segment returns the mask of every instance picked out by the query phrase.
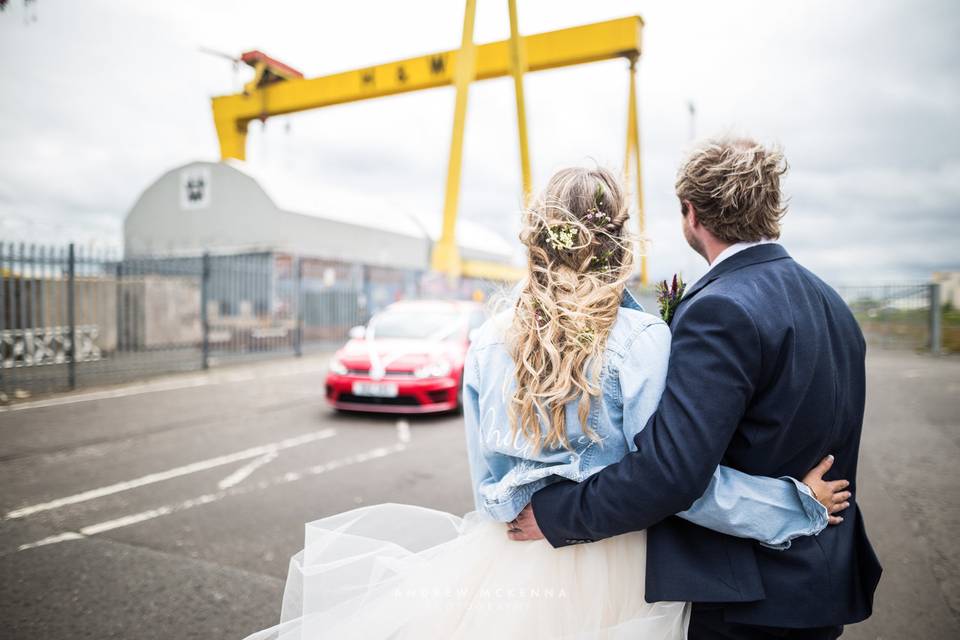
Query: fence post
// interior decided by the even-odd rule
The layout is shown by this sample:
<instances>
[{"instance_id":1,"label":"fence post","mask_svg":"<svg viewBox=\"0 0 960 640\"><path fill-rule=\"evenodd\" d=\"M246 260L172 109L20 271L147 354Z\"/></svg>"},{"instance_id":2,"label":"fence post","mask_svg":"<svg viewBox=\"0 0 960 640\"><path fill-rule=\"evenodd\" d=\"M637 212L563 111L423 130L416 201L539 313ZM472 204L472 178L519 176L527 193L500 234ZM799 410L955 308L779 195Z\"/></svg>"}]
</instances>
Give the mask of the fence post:
<instances>
[{"instance_id":1,"label":"fence post","mask_svg":"<svg viewBox=\"0 0 960 640\"><path fill-rule=\"evenodd\" d=\"M202 369L209 369L209 321L207 307L209 282L210 276L210 257L209 252L204 251L202 258L201 299L202 352L201 361Z\"/></svg>"},{"instance_id":2,"label":"fence post","mask_svg":"<svg viewBox=\"0 0 960 640\"><path fill-rule=\"evenodd\" d=\"M68 249L68 285L67 292L68 336L68 385L71 390L76 388L76 356L77 352L76 345L75 289L76 259L75 247L74 243L70 243Z\"/></svg>"},{"instance_id":3,"label":"fence post","mask_svg":"<svg viewBox=\"0 0 960 640\"><path fill-rule=\"evenodd\" d=\"M942 317L941 294L941 284L932 282L929 286L930 308L930 350L933 355L940 355L942 346L942 330L941 321Z\"/></svg>"},{"instance_id":4,"label":"fence post","mask_svg":"<svg viewBox=\"0 0 960 640\"><path fill-rule=\"evenodd\" d=\"M295 258L296 263L294 272L295 282L294 290L295 310L294 351L296 357L302 357L302 343L303 327L304 323L302 282L303 276L303 266L301 256Z\"/></svg>"},{"instance_id":5,"label":"fence post","mask_svg":"<svg viewBox=\"0 0 960 640\"><path fill-rule=\"evenodd\" d=\"M3 241L0 241L0 404L5 403L5 393L7 389L7 377L5 376L3 363L4 353L2 346L2 336L7 329L13 329L14 325L12 321L8 323L7 318L7 311L6 294L8 275L12 282L13 274L12 267L8 272L5 268L4 252L5 246ZM13 349L13 332L11 331L10 347L11 357ZM11 247L11 257L12 255L12 245ZM11 320L13 315L11 311Z\"/></svg>"},{"instance_id":6,"label":"fence post","mask_svg":"<svg viewBox=\"0 0 960 640\"><path fill-rule=\"evenodd\" d=\"M123 275L122 258L117 261L115 268L115 294L116 328L116 340L115 349L118 353L123 350L125 338L124 333L123 319L124 319L122 304L123 300L122 281Z\"/></svg>"}]
</instances>

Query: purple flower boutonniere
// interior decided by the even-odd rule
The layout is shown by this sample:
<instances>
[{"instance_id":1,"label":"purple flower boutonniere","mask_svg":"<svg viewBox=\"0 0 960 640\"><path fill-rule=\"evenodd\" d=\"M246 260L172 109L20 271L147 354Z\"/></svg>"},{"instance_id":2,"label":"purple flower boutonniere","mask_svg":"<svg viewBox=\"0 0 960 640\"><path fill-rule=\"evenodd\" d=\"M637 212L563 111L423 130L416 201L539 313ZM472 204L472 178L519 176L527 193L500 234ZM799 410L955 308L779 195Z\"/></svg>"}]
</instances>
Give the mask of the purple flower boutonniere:
<instances>
[{"instance_id":1,"label":"purple flower boutonniere","mask_svg":"<svg viewBox=\"0 0 960 640\"><path fill-rule=\"evenodd\" d=\"M661 316L665 322L669 325L672 319L674 312L683 296L686 286L682 279L675 274L670 284L665 280L657 283L656 288L657 298Z\"/></svg>"}]
</instances>

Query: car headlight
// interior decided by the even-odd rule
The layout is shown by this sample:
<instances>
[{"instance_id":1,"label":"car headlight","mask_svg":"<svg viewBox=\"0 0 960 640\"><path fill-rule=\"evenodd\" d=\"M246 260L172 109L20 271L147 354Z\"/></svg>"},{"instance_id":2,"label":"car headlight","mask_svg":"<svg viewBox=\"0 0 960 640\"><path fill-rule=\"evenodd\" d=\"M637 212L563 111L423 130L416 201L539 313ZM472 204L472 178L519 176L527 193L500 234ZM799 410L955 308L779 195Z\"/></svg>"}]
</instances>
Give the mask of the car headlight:
<instances>
[{"instance_id":1,"label":"car headlight","mask_svg":"<svg viewBox=\"0 0 960 640\"><path fill-rule=\"evenodd\" d=\"M422 366L414 370L414 375L418 378L443 377L449 375L452 369L450 363L444 360L432 362Z\"/></svg>"},{"instance_id":2,"label":"car headlight","mask_svg":"<svg viewBox=\"0 0 960 640\"><path fill-rule=\"evenodd\" d=\"M329 367L329 372L338 375L345 375L348 371L346 366L338 359L335 358L330 360Z\"/></svg>"}]
</instances>

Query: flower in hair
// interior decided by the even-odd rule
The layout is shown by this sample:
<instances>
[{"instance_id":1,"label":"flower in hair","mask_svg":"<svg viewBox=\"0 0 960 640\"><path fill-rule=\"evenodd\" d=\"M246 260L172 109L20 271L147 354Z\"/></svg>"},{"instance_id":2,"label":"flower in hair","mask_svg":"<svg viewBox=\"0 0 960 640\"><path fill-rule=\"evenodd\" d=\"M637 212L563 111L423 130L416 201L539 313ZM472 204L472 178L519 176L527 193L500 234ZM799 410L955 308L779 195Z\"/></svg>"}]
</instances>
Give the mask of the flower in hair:
<instances>
[{"instance_id":1,"label":"flower in hair","mask_svg":"<svg viewBox=\"0 0 960 640\"><path fill-rule=\"evenodd\" d=\"M549 227L546 230L547 237L546 241L556 251L569 250L573 249L578 230L575 226L562 224Z\"/></svg>"},{"instance_id":2,"label":"flower in hair","mask_svg":"<svg viewBox=\"0 0 960 640\"><path fill-rule=\"evenodd\" d=\"M588 328L581 331L576 334L576 341L586 348L592 345L596 338L596 334L592 328Z\"/></svg>"},{"instance_id":3,"label":"flower in hair","mask_svg":"<svg viewBox=\"0 0 960 640\"><path fill-rule=\"evenodd\" d=\"M611 269L611 260L614 254L614 250L607 249L591 257L589 267L600 272L609 272Z\"/></svg>"},{"instance_id":4,"label":"flower in hair","mask_svg":"<svg viewBox=\"0 0 960 640\"><path fill-rule=\"evenodd\" d=\"M604 202L604 194L601 186L598 184L594 194L594 206L587 210L586 219L599 225L603 225L608 223L611 221L609 216L602 210Z\"/></svg>"},{"instance_id":5,"label":"flower in hair","mask_svg":"<svg viewBox=\"0 0 960 640\"><path fill-rule=\"evenodd\" d=\"M548 319L547 314L543 306L538 300L534 299L532 303L534 314L535 323L538 328L542 328L546 323Z\"/></svg>"},{"instance_id":6,"label":"flower in hair","mask_svg":"<svg viewBox=\"0 0 960 640\"><path fill-rule=\"evenodd\" d=\"M598 225L603 225L611 221L608 215L597 208L591 208L586 215L585 218L590 221Z\"/></svg>"}]
</instances>

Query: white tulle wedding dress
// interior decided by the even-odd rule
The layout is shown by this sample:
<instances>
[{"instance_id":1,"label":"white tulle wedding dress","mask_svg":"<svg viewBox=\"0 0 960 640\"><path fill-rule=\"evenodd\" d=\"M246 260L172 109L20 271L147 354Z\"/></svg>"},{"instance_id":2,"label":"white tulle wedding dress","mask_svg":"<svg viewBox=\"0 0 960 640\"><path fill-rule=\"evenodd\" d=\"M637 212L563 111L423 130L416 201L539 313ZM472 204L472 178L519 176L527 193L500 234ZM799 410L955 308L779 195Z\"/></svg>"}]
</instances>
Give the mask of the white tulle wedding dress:
<instances>
[{"instance_id":1,"label":"white tulle wedding dress","mask_svg":"<svg viewBox=\"0 0 960 640\"><path fill-rule=\"evenodd\" d=\"M515 542L506 537L506 526L472 512L463 517L411 505L381 504L349 511L308 523L304 548L291 559L279 625L250 635L247 640L280 640L479 639L674 640L685 638L690 606L684 603L645 603L644 594L646 535L642 530L598 542L553 549L546 540Z\"/></svg>"}]
</instances>

